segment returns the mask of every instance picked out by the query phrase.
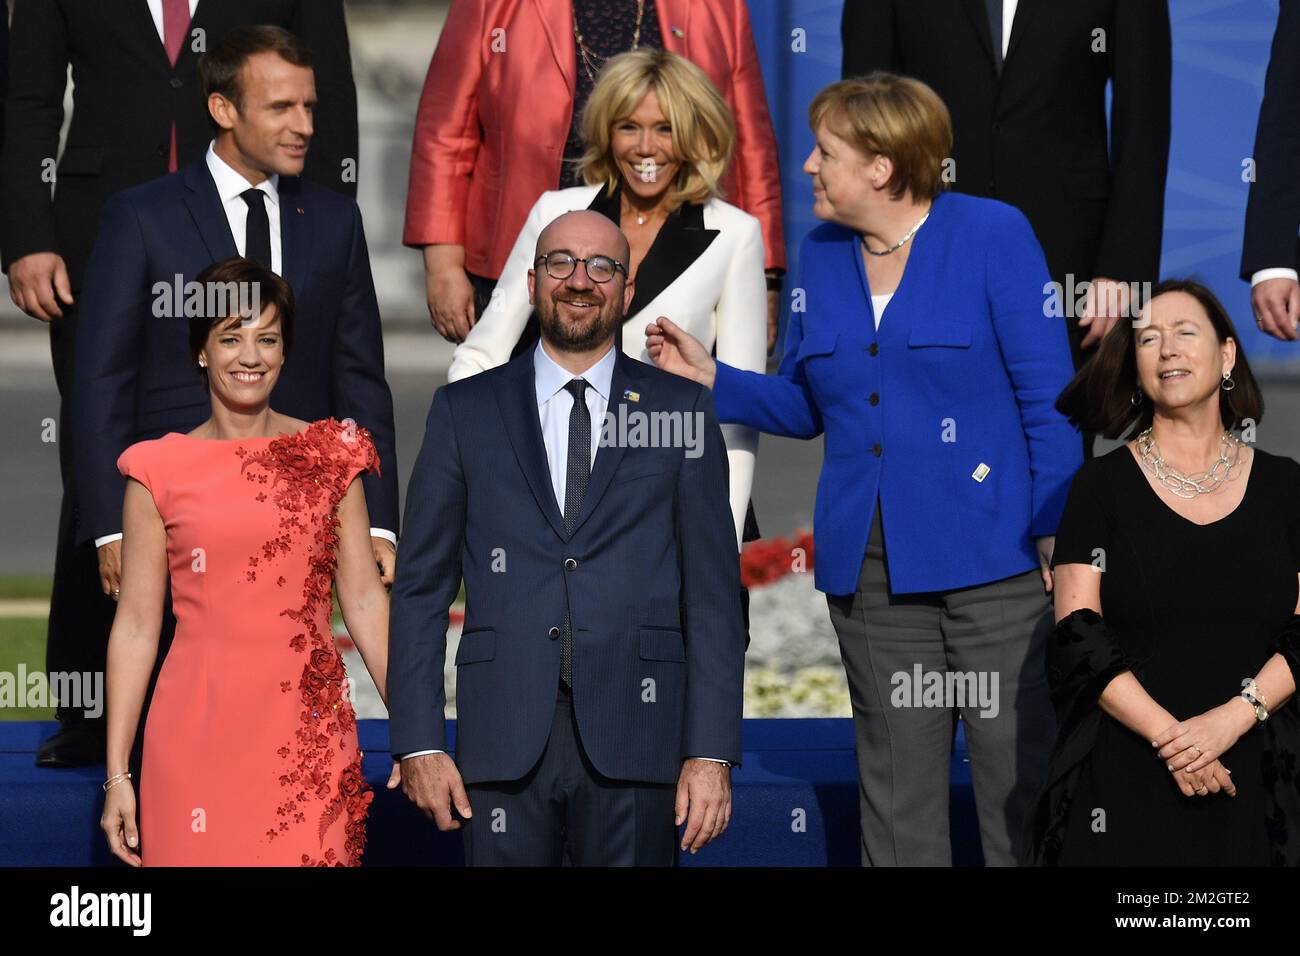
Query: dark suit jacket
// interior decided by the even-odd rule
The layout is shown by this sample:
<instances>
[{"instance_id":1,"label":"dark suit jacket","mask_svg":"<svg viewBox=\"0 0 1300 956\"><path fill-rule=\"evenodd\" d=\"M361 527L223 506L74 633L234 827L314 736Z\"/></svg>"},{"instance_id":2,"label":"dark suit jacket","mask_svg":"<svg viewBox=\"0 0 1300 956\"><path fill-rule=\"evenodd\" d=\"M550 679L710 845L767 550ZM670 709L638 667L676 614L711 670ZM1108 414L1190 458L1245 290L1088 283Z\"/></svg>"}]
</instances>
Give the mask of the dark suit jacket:
<instances>
[{"instance_id":1,"label":"dark suit jacket","mask_svg":"<svg viewBox=\"0 0 1300 956\"><path fill-rule=\"evenodd\" d=\"M1278 21L1272 47L1258 123L1254 154L1257 176L1249 189L1240 277L1247 280L1258 270L1281 267L1300 269L1300 165L1300 0L1280 0Z\"/></svg>"},{"instance_id":2,"label":"dark suit jacket","mask_svg":"<svg viewBox=\"0 0 1300 956\"><path fill-rule=\"evenodd\" d=\"M466 783L522 778L545 747L556 704L562 625L567 606L573 626L573 698L582 743L596 770L616 780L674 783L686 756L740 760L744 635L739 600L739 564L728 498L728 464L708 389L617 353L609 410L698 412L703 423L703 454L692 459L679 447L601 447L595 458L579 525L569 536L552 487L537 410L531 350L502 365L436 391L406 500L406 527L393 590L389 672L390 747L395 754L446 748L443 673L449 608L464 577L467 613L457 657L457 764Z\"/></svg>"},{"instance_id":3,"label":"dark suit jacket","mask_svg":"<svg viewBox=\"0 0 1300 956\"><path fill-rule=\"evenodd\" d=\"M144 0L13 0L13 76L7 120L8 134L0 165L0 253L5 271L14 260L34 252L55 251L64 256L74 290L80 288L103 200L115 192L166 174L171 124L176 123L178 160L182 166L202 156L213 134L197 71L194 30L203 30L204 49L213 49L236 25L279 24L303 38L312 50L319 106L305 176L353 197L356 183L340 181L341 161L359 155L356 103L342 0L200 0L191 23L191 41L184 45L173 70ZM43 163L57 155L68 64L72 64L75 106L51 202L49 177L42 178Z\"/></svg>"},{"instance_id":4,"label":"dark suit jacket","mask_svg":"<svg viewBox=\"0 0 1300 956\"><path fill-rule=\"evenodd\" d=\"M8 45L9 41L8 8L6 0L0 0L0 147L3 147L5 124L5 111L8 77Z\"/></svg>"},{"instance_id":5,"label":"dark suit jacket","mask_svg":"<svg viewBox=\"0 0 1300 956\"><path fill-rule=\"evenodd\" d=\"M1158 279L1170 122L1171 44L1167 0L1020 0L1001 76L995 69L984 0L845 0L842 24L845 77L882 69L913 76L934 88L950 109L955 131L956 190L997 198L1019 207L1033 225L1055 280L1073 272L1076 282L1103 276L1128 282ZM1109 154L1105 98L1107 80L1115 84ZM1105 30L1106 52L1093 52L1096 29Z\"/></svg>"},{"instance_id":6,"label":"dark suit jacket","mask_svg":"<svg viewBox=\"0 0 1300 956\"><path fill-rule=\"evenodd\" d=\"M79 502L78 541L120 532L125 480L116 468L117 456L132 443L196 427L210 415L209 390L189 354L187 318L155 315L155 283L190 282L209 263L239 254L204 157L175 173L113 195L105 204L99 232L86 273L76 345L73 391L73 455ZM392 400L385 378L381 326L360 213L355 201L297 177L279 179L283 277L295 292L295 339L270 401L276 411L307 420L349 417L372 432L383 476L368 474L362 479L372 526L398 532L399 507Z\"/></svg>"}]
</instances>

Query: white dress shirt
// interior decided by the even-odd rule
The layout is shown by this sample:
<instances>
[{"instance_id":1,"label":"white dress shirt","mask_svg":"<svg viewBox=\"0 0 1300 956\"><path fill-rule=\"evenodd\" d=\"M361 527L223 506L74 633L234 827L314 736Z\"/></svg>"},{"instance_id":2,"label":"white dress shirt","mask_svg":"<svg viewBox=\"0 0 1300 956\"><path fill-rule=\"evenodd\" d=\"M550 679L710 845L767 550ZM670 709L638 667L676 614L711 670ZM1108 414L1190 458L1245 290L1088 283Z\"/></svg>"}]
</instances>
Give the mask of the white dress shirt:
<instances>
[{"instance_id":1,"label":"white dress shirt","mask_svg":"<svg viewBox=\"0 0 1300 956\"><path fill-rule=\"evenodd\" d=\"M213 141L209 146L206 156L207 166L216 185L217 191L240 257L245 255L248 211L248 205L241 196L252 184L216 154ZM280 208L278 193L278 174L274 174L253 186L263 192L266 197L265 206L269 222L271 261L271 270L278 275L282 275Z\"/></svg>"},{"instance_id":2,"label":"white dress shirt","mask_svg":"<svg viewBox=\"0 0 1300 956\"><path fill-rule=\"evenodd\" d=\"M535 392L541 428L553 490L561 515L564 509L565 487L567 479L569 419L574 406L573 395L564 387L573 379L584 378L589 387L584 390L584 398L592 421L591 462L595 460L603 421L608 405L616 352L612 343L603 356L581 374L575 374L559 365L548 355L540 339L534 350ZM445 752L441 750L423 750L401 755L402 760L421 755ZM705 757L699 758L728 765L728 761Z\"/></svg>"},{"instance_id":3,"label":"white dress shirt","mask_svg":"<svg viewBox=\"0 0 1300 956\"><path fill-rule=\"evenodd\" d=\"M1003 0L1003 6L1002 15L1003 19L1002 38L1002 55L1004 60L1008 49L1015 15L1017 8L1018 0Z\"/></svg>"},{"instance_id":4,"label":"white dress shirt","mask_svg":"<svg viewBox=\"0 0 1300 956\"><path fill-rule=\"evenodd\" d=\"M165 43L165 39L163 19L163 0L148 0L148 7L161 41ZM191 21L199 1L199 0L189 0L188 4Z\"/></svg>"},{"instance_id":5,"label":"white dress shirt","mask_svg":"<svg viewBox=\"0 0 1300 956\"><path fill-rule=\"evenodd\" d=\"M213 141L209 146L206 156L206 163L213 179L239 255L245 255L248 206L241 194L251 187L249 181L216 154ZM273 174L255 185L267 196L265 205L269 221L272 272L282 275L282 262L278 189L278 174ZM397 535L388 529L370 528L371 536L385 539L396 545ZM122 538L121 532L95 538L95 548ZM158 7L157 22L161 24L161 0L157 0L150 5ZM191 0L191 13L197 1Z\"/></svg>"}]
</instances>

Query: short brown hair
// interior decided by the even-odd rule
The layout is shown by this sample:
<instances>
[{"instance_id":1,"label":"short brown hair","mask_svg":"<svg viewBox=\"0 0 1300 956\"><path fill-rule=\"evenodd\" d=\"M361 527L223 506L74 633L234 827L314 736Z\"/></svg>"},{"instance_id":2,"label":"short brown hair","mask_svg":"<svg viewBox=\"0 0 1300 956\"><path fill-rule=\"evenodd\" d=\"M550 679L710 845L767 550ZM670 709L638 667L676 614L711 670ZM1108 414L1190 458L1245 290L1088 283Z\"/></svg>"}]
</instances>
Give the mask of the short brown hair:
<instances>
[{"instance_id":1,"label":"short brown hair","mask_svg":"<svg viewBox=\"0 0 1300 956\"><path fill-rule=\"evenodd\" d=\"M194 282L206 290L210 288L229 288L229 284L256 288L262 311L271 305L279 319L283 353L287 359L293 345L295 302L293 290L284 279L252 260L240 257L232 257L210 264L196 276ZM224 320L230 320L224 328L234 328L246 319L234 306L240 301L237 295L208 295L205 290L204 299L205 308L189 318L189 343L192 361L202 376L207 372L198 364L199 353L205 346L211 330ZM206 307L213 302L215 307Z\"/></svg>"},{"instance_id":2,"label":"short brown hair","mask_svg":"<svg viewBox=\"0 0 1300 956\"><path fill-rule=\"evenodd\" d=\"M240 86L240 76L243 68L250 56L267 52L275 53L294 66L312 67L310 49L299 37L282 27L271 25L246 25L235 28L211 51L205 53L199 58L198 67L205 101L214 93L221 94L238 108L242 108L242 90Z\"/></svg>"},{"instance_id":3,"label":"short brown hair","mask_svg":"<svg viewBox=\"0 0 1300 956\"><path fill-rule=\"evenodd\" d=\"M813 99L808 110L809 124L814 133L823 122L838 136L866 156L885 155L893 162L894 170L890 183L890 196L896 200L909 191L917 199L932 199L949 186L943 177L943 163L952 156L953 128L948 109L935 91L919 80L883 71L876 71L864 76L841 80L822 89Z\"/></svg>"},{"instance_id":4,"label":"short brown hair","mask_svg":"<svg viewBox=\"0 0 1300 956\"><path fill-rule=\"evenodd\" d=\"M1093 357L1085 363L1058 398L1056 408L1083 431L1098 433L1109 439L1130 438L1151 426L1154 415L1153 402L1144 396L1136 406L1132 400L1138 389L1135 334L1131 322L1120 320L1106 334ZM1235 387L1230 390L1219 389L1221 421L1225 429L1235 429L1250 419L1257 425L1262 419L1264 406L1262 393L1249 365L1231 319L1223 305L1208 287L1192 279L1166 279L1152 289L1148 303L1164 293L1183 292L1197 300L1206 313L1220 344L1230 337L1237 345L1235 362L1231 374Z\"/></svg>"}]
</instances>

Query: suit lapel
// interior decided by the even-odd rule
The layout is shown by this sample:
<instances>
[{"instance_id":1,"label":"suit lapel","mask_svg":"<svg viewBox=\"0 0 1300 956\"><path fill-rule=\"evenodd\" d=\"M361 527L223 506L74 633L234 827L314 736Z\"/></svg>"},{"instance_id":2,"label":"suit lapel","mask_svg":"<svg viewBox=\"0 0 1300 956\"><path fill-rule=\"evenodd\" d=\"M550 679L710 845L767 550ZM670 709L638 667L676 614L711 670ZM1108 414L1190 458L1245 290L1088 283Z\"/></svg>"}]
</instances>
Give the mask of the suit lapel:
<instances>
[{"instance_id":1,"label":"suit lapel","mask_svg":"<svg viewBox=\"0 0 1300 956\"><path fill-rule=\"evenodd\" d=\"M702 205L684 204L666 220L637 270L634 298L626 313L627 318L637 315L690 267L718 236L719 230L705 228ZM620 226L621 187L608 196L602 186L589 205L589 209L601 213Z\"/></svg>"},{"instance_id":2,"label":"suit lapel","mask_svg":"<svg viewBox=\"0 0 1300 956\"><path fill-rule=\"evenodd\" d=\"M314 231L312 227L311 216L312 210L302 194L302 182L300 177L280 177L277 186L279 201L282 278L290 285L300 302L304 294Z\"/></svg>"},{"instance_id":3,"label":"suit lapel","mask_svg":"<svg viewBox=\"0 0 1300 956\"><path fill-rule=\"evenodd\" d=\"M567 541L569 536L565 532L563 517L556 502L545 451L537 408L532 349L528 349L509 363L501 385L494 392L498 407L517 460L538 505L559 537Z\"/></svg>"},{"instance_id":4,"label":"suit lapel","mask_svg":"<svg viewBox=\"0 0 1300 956\"><path fill-rule=\"evenodd\" d=\"M719 234L718 230L704 228L703 207L698 204L684 204L666 220L637 270L634 298L627 312L628 317L636 315L682 275L709 246Z\"/></svg>"},{"instance_id":5,"label":"suit lapel","mask_svg":"<svg viewBox=\"0 0 1300 956\"><path fill-rule=\"evenodd\" d=\"M216 261L237 256L237 247L219 197L216 186L208 169L205 155L185 167L181 173L187 187L185 203L212 260Z\"/></svg>"},{"instance_id":6,"label":"suit lapel","mask_svg":"<svg viewBox=\"0 0 1300 956\"><path fill-rule=\"evenodd\" d=\"M976 34L983 48L990 69L994 69L994 63L992 41L987 11L984 0L960 0L961 5L972 22ZM1020 19L1018 10L1016 20ZM1022 5L1026 0L1021 0Z\"/></svg>"},{"instance_id":7,"label":"suit lapel","mask_svg":"<svg viewBox=\"0 0 1300 956\"><path fill-rule=\"evenodd\" d=\"M178 71L186 59L196 59L201 54L192 49L193 37L193 31L197 28L202 28L207 36L223 36L228 30L216 30L211 22L213 17L220 13L219 4L226 0L199 0L186 31L186 37L181 47L177 60L177 67Z\"/></svg>"},{"instance_id":8,"label":"suit lapel","mask_svg":"<svg viewBox=\"0 0 1300 956\"><path fill-rule=\"evenodd\" d=\"M692 34L690 30L690 14L695 3L690 0L659 0L657 7L661 39L665 50L679 54L689 59L688 50ZM672 32L680 30L680 34Z\"/></svg>"},{"instance_id":9,"label":"suit lapel","mask_svg":"<svg viewBox=\"0 0 1300 956\"><path fill-rule=\"evenodd\" d=\"M1040 0L1019 0L1012 26L1011 34L1007 51L1004 61L1004 72L1006 65L1006 61L1012 57L1024 35L1031 17L1042 7Z\"/></svg>"},{"instance_id":10,"label":"suit lapel","mask_svg":"<svg viewBox=\"0 0 1300 956\"><path fill-rule=\"evenodd\" d=\"M623 443L616 434L613 444L602 444L598 447L583 501L583 507L574 534L578 532L595 510L608 487L626 450ZM627 356L615 344L615 364L612 376L607 411L617 418L619 404L625 401L623 397L625 390L641 391L644 368L640 362ZM592 421L592 429L601 429L603 422Z\"/></svg>"},{"instance_id":11,"label":"suit lapel","mask_svg":"<svg viewBox=\"0 0 1300 956\"><path fill-rule=\"evenodd\" d=\"M541 0L531 0L536 15L541 25L552 53L570 91L576 90L576 79L575 74L577 53L572 33L573 13L571 0L566 0L562 3L545 3Z\"/></svg>"},{"instance_id":12,"label":"suit lapel","mask_svg":"<svg viewBox=\"0 0 1300 956\"><path fill-rule=\"evenodd\" d=\"M150 11L147 0L127 0L126 6L130 20L129 31L132 35L138 37L142 49L148 51L147 55L155 60L165 70L170 72L172 68L167 58L166 50Z\"/></svg>"}]
</instances>

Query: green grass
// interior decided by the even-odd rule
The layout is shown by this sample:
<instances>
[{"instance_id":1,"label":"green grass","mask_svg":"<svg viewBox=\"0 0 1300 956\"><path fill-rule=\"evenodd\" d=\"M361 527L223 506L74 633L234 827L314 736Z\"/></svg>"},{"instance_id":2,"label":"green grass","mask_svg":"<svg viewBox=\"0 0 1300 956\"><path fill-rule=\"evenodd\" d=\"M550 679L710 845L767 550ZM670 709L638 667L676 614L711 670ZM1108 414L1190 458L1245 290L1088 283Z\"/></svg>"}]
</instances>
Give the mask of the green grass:
<instances>
[{"instance_id":1,"label":"green grass","mask_svg":"<svg viewBox=\"0 0 1300 956\"><path fill-rule=\"evenodd\" d=\"M52 578L48 576L36 575L27 576L0 576L0 600L33 599L49 599L52 588Z\"/></svg>"},{"instance_id":2,"label":"green grass","mask_svg":"<svg viewBox=\"0 0 1300 956\"><path fill-rule=\"evenodd\" d=\"M13 675L16 682L19 664L24 664L28 673L44 670L47 621L43 618L0 618L0 671ZM0 720L54 720L54 708L26 708L0 707ZM37 595L22 595L28 597Z\"/></svg>"}]
</instances>

